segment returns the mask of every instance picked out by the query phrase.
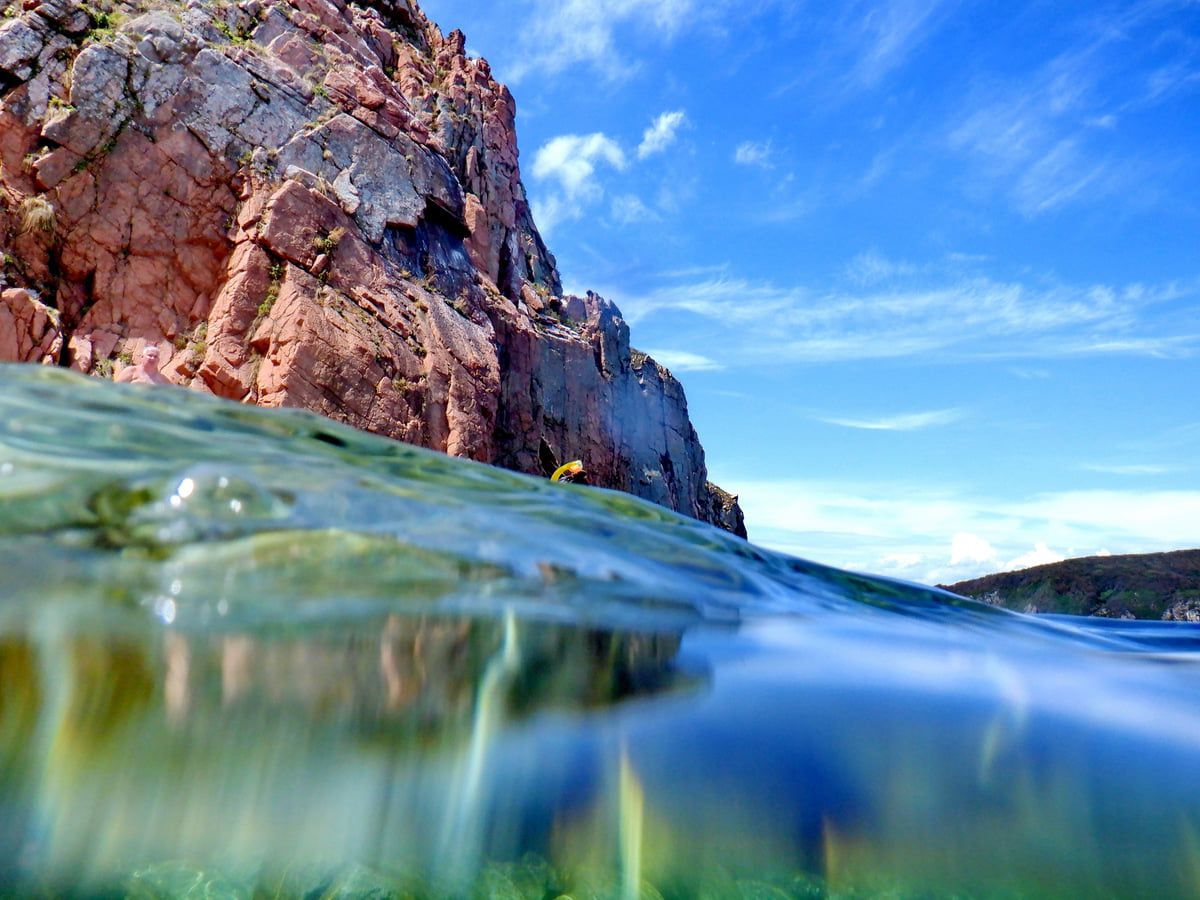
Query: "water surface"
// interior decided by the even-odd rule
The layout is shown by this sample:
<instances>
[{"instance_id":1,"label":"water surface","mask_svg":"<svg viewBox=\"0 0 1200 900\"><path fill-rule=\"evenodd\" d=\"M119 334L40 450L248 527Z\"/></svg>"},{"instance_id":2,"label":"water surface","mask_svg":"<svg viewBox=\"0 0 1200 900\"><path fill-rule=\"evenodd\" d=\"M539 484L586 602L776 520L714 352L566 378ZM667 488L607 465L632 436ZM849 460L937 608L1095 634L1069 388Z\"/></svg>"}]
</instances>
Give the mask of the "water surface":
<instances>
[{"instance_id":1,"label":"water surface","mask_svg":"<svg viewBox=\"0 0 1200 900\"><path fill-rule=\"evenodd\" d=\"M155 896L459 897L1181 896L1200 896L1200 628L1186 624L1029 618L920 587L866 577L767 552L702 524L621 494L545 482L375 438L306 413L245 408L186 391L111 385L54 369L0 366L0 887L4 892Z\"/></svg>"}]
</instances>

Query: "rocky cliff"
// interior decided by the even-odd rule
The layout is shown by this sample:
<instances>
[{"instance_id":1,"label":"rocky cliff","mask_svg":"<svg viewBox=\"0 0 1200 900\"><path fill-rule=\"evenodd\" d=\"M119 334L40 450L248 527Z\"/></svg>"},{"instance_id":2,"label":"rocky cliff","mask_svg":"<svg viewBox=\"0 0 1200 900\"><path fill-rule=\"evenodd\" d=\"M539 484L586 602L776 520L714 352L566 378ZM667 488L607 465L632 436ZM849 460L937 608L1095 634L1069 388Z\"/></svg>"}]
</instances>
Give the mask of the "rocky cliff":
<instances>
[{"instance_id":1,"label":"rocky cliff","mask_svg":"<svg viewBox=\"0 0 1200 900\"><path fill-rule=\"evenodd\" d=\"M562 461L581 457L594 484L618 488L744 533L736 501L707 483L703 452L689 419L682 387L665 368L630 347L628 330L616 306L595 295L563 297L557 269L532 220L519 170L512 95L492 78L486 60L468 58L460 31L445 36L408 0L346 3L342 0L123 0L80 4L57 0L0 0L0 240L4 254L0 300L0 359L54 363L105 376L128 362L148 341L161 347L169 380L247 402L305 407L373 432L530 473L545 473Z\"/></svg>"}]
</instances>

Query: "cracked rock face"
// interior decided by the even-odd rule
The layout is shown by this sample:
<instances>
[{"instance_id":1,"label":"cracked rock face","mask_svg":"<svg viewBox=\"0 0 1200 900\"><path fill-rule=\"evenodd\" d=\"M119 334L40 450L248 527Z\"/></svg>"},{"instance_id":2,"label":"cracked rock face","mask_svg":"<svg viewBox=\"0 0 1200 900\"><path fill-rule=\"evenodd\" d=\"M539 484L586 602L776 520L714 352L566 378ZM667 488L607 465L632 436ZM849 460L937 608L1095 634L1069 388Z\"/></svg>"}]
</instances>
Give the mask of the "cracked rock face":
<instances>
[{"instance_id":1,"label":"cracked rock face","mask_svg":"<svg viewBox=\"0 0 1200 900\"><path fill-rule=\"evenodd\" d=\"M582 458L593 484L621 489L744 534L737 501L706 482L704 460L680 386L667 370L629 346L628 329L615 306L595 295L563 297L555 263L536 230L520 178L512 95L492 78L486 61L466 57L462 33L445 36L408 0L246 0L242 2L103 0L86 6L61 0L0 0L0 360L58 363L98 375L118 370L148 343L159 345L169 380L244 402L303 407L380 434L531 473L546 474L561 462Z\"/></svg>"}]
</instances>

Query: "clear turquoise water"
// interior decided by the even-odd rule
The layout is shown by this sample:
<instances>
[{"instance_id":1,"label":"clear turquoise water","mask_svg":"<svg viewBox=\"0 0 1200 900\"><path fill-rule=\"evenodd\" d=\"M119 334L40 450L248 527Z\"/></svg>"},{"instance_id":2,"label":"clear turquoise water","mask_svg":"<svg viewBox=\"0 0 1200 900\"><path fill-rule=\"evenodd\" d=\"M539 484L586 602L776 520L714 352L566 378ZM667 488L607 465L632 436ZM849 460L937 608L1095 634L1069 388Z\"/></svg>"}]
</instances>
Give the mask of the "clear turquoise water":
<instances>
[{"instance_id":1,"label":"clear turquoise water","mask_svg":"<svg viewBox=\"0 0 1200 900\"><path fill-rule=\"evenodd\" d=\"M299 411L259 411L180 390L119 386L45 368L0 366L0 893L212 897L731 897L908 896L1183 897L1200 895L1200 635L1193 625L1033 619L930 590L853 574L774 554L625 495L548 483L374 438Z\"/></svg>"}]
</instances>

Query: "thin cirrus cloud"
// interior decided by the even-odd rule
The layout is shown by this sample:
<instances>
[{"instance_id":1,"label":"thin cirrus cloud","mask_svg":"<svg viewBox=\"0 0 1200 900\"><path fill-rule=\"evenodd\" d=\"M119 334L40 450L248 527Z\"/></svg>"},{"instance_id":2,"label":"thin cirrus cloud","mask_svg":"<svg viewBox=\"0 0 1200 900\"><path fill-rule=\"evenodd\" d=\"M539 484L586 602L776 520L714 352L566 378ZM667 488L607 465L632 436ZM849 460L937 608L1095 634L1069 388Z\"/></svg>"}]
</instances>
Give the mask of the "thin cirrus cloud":
<instances>
[{"instance_id":1,"label":"thin cirrus cloud","mask_svg":"<svg viewBox=\"0 0 1200 900\"><path fill-rule=\"evenodd\" d=\"M1002 101L979 110L958 126L949 137L952 149L966 153L979 163L981 176L1003 186L1011 203L1024 215L1031 218L1050 212L1082 198L1094 200L1111 194L1120 185L1123 169L1111 159L1096 159L1082 137L1063 134L1036 101L1023 97L1012 104Z\"/></svg>"},{"instance_id":2,"label":"thin cirrus cloud","mask_svg":"<svg viewBox=\"0 0 1200 900\"><path fill-rule=\"evenodd\" d=\"M630 224L660 221L662 217L654 210L647 206L641 198L632 194L623 194L613 198L610 207L610 212L614 220L621 224Z\"/></svg>"},{"instance_id":3,"label":"thin cirrus cloud","mask_svg":"<svg viewBox=\"0 0 1200 900\"><path fill-rule=\"evenodd\" d=\"M813 31L822 35L819 45L798 77L779 86L774 93L778 96L797 89L809 90L826 99L840 100L879 87L908 63L962 4L957 0L847 0L841 4L813 5L806 9Z\"/></svg>"},{"instance_id":4,"label":"thin cirrus cloud","mask_svg":"<svg viewBox=\"0 0 1200 900\"><path fill-rule=\"evenodd\" d=\"M849 280L859 285L872 285L882 283L900 276L909 276L917 273L917 267L907 262L891 260L872 250L857 254L846 267L846 275Z\"/></svg>"},{"instance_id":5,"label":"thin cirrus cloud","mask_svg":"<svg viewBox=\"0 0 1200 900\"><path fill-rule=\"evenodd\" d=\"M1020 379L1028 381L1039 381L1051 379L1051 372L1045 368L1014 366L1009 368L1009 372Z\"/></svg>"},{"instance_id":6,"label":"thin cirrus cloud","mask_svg":"<svg viewBox=\"0 0 1200 900\"><path fill-rule=\"evenodd\" d=\"M1124 476L1149 476L1166 474L1176 471L1172 466L1153 464L1109 464L1085 463L1079 467L1084 470L1104 474L1108 474Z\"/></svg>"},{"instance_id":7,"label":"thin cirrus cloud","mask_svg":"<svg viewBox=\"0 0 1200 900\"><path fill-rule=\"evenodd\" d=\"M948 147L972 163L975 181L1003 195L1025 217L1035 218L1078 202L1092 202L1132 188L1152 176L1156 169L1131 142L1122 143L1119 135L1125 113L1158 104L1199 82L1193 45L1158 38L1166 17L1186 6L1186 2L1163 0L1129 5L1119 10L1108 10L1093 28L1080 27L1077 41L1024 79L976 86L964 96L964 111L948 129ZM1157 77L1146 78L1141 73L1149 67Z\"/></svg>"},{"instance_id":8,"label":"thin cirrus cloud","mask_svg":"<svg viewBox=\"0 0 1200 900\"><path fill-rule=\"evenodd\" d=\"M665 349L652 349L647 351L649 356L673 372L696 371L711 371L722 370L724 366L708 357L691 352Z\"/></svg>"},{"instance_id":9,"label":"thin cirrus cloud","mask_svg":"<svg viewBox=\"0 0 1200 900\"><path fill-rule=\"evenodd\" d=\"M932 33L956 4L942 0L872 0L851 4L843 10L844 17L843 34L856 59L851 71L853 81L864 87L874 87L893 71L901 67Z\"/></svg>"},{"instance_id":10,"label":"thin cirrus cloud","mask_svg":"<svg viewBox=\"0 0 1200 900\"><path fill-rule=\"evenodd\" d=\"M942 275L922 273L920 280L898 277L888 284L849 284L826 289L787 287L724 276L664 285L636 297L610 290L632 325L660 316L688 314L688 326L701 335L707 329L720 329L730 365L761 363L765 359L788 363L898 358L935 353L956 359L1048 358L1103 354L1178 357L1192 354L1200 345L1200 333L1179 330L1178 321L1195 321L1200 309L1200 285L1129 286L1049 284L1031 284L949 272ZM889 268L876 261L875 270Z\"/></svg>"},{"instance_id":11,"label":"thin cirrus cloud","mask_svg":"<svg viewBox=\"0 0 1200 900\"><path fill-rule=\"evenodd\" d=\"M535 0L530 15L521 28L520 52L506 73L507 79L517 84L533 73L554 75L571 67L585 65L612 79L626 77L637 69L637 63L619 48L618 32L628 27L648 32L662 39L671 40L702 11L695 0Z\"/></svg>"},{"instance_id":12,"label":"thin cirrus cloud","mask_svg":"<svg viewBox=\"0 0 1200 900\"><path fill-rule=\"evenodd\" d=\"M513 60L505 67L505 79L515 84L534 74L553 75L584 66L611 80L625 79L640 69L640 63L629 46L638 37L669 43L685 32L706 28L717 35L727 31L727 16L751 17L777 7L789 13L794 6L784 0L704 0L531 0L527 17L519 25L520 38ZM829 65L838 72L847 72L852 87L873 87L906 63L958 5L957 0L855 0L838 9L836 16L827 22L836 49Z\"/></svg>"},{"instance_id":13,"label":"thin cirrus cloud","mask_svg":"<svg viewBox=\"0 0 1200 900\"><path fill-rule=\"evenodd\" d=\"M963 419L964 413L959 409L942 409L915 413L899 414L870 418L840 417L817 417L817 421L832 425L854 429L876 431L912 431L950 424Z\"/></svg>"}]
</instances>

